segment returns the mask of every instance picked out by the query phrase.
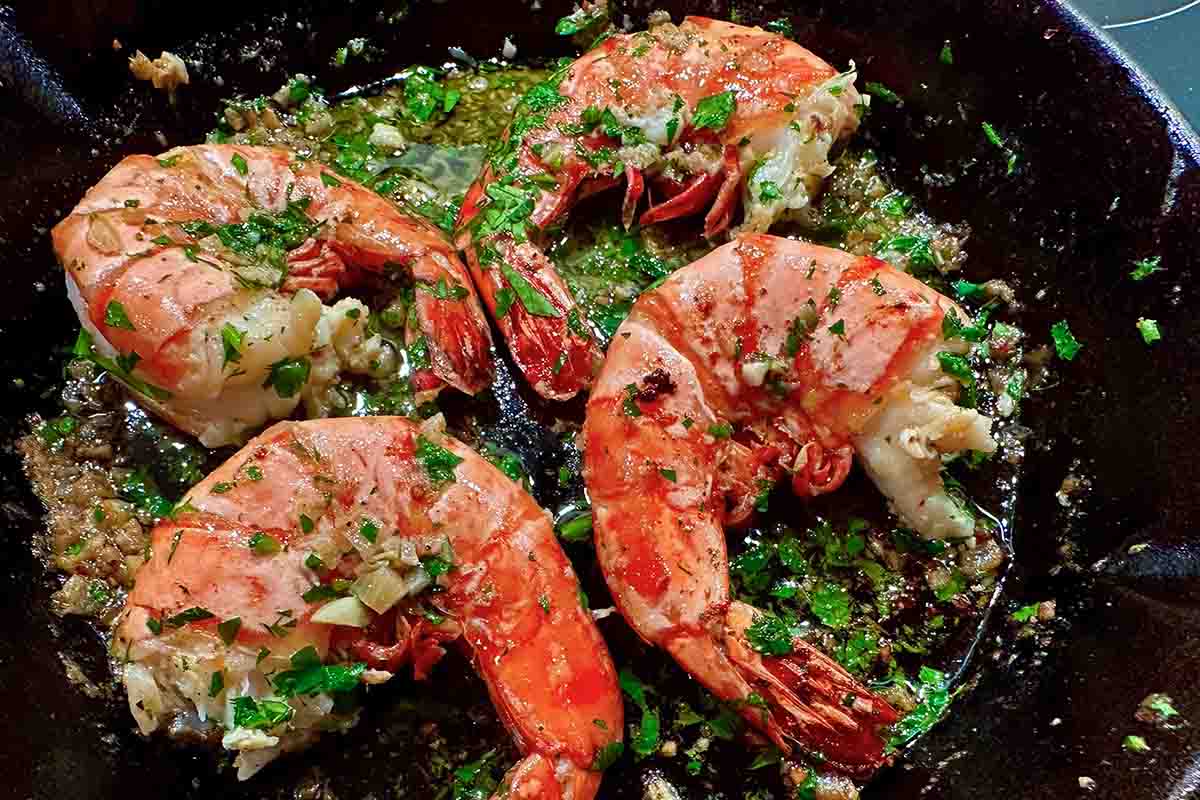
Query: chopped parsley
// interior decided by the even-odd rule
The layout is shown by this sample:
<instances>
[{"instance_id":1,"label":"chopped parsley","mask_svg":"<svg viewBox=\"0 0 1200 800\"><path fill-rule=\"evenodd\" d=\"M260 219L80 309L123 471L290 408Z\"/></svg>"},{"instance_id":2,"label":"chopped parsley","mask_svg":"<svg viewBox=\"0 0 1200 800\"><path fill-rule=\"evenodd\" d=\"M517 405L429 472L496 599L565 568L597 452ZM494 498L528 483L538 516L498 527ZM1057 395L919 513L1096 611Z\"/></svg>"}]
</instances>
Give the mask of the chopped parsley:
<instances>
[{"instance_id":1,"label":"chopped parsley","mask_svg":"<svg viewBox=\"0 0 1200 800\"><path fill-rule=\"evenodd\" d=\"M1019 158L1016 152L1010 146L1006 144L992 125L986 121L981 124L984 135L988 142L1005 154L1006 162L1006 175L1011 175L1014 171Z\"/></svg>"},{"instance_id":2,"label":"chopped parsley","mask_svg":"<svg viewBox=\"0 0 1200 800\"><path fill-rule=\"evenodd\" d=\"M1038 602L1021 607L1010 615L1012 620L1023 623L1031 620L1036 616L1039 606Z\"/></svg>"},{"instance_id":3,"label":"chopped parsley","mask_svg":"<svg viewBox=\"0 0 1200 800\"><path fill-rule=\"evenodd\" d=\"M439 72L427 66L416 66L406 71L404 86L405 105L404 109L405 115L418 124L429 123L438 112L449 114L457 104L461 96L460 92L454 89L448 89L442 84Z\"/></svg>"},{"instance_id":4,"label":"chopped parsley","mask_svg":"<svg viewBox=\"0 0 1200 800\"><path fill-rule=\"evenodd\" d=\"M343 579L336 579L328 584L316 584L302 594L301 598L307 603L312 603L336 599L346 596L350 587L350 581Z\"/></svg>"},{"instance_id":5,"label":"chopped parsley","mask_svg":"<svg viewBox=\"0 0 1200 800\"><path fill-rule=\"evenodd\" d=\"M987 339L989 335L989 330L987 325L989 312L987 308L981 311L978 318L969 324L964 323L958 316L957 312L951 307L943 317L942 324L942 334L944 339L949 340L959 338L972 342L981 342Z\"/></svg>"},{"instance_id":6,"label":"chopped parsley","mask_svg":"<svg viewBox=\"0 0 1200 800\"><path fill-rule=\"evenodd\" d=\"M36 428L36 434L47 447L56 447L79 428L79 420L71 416L65 416L55 420L45 421Z\"/></svg>"},{"instance_id":7,"label":"chopped parsley","mask_svg":"<svg viewBox=\"0 0 1200 800\"><path fill-rule=\"evenodd\" d=\"M1135 269L1129 273L1131 278L1135 281L1141 281L1157 272L1164 271L1161 265L1161 256L1154 256L1133 262Z\"/></svg>"},{"instance_id":8,"label":"chopped parsley","mask_svg":"<svg viewBox=\"0 0 1200 800\"><path fill-rule=\"evenodd\" d=\"M570 36L581 32L587 29L604 18L605 12L601 6L589 12L581 7L569 15L559 19L555 26L555 34L565 36Z\"/></svg>"},{"instance_id":9,"label":"chopped parsley","mask_svg":"<svg viewBox=\"0 0 1200 800\"><path fill-rule=\"evenodd\" d=\"M206 609L199 607L191 607L172 616L164 620L162 623L169 627L179 628L194 622L202 621L214 618L214 614Z\"/></svg>"},{"instance_id":10,"label":"chopped parsley","mask_svg":"<svg viewBox=\"0 0 1200 800\"><path fill-rule=\"evenodd\" d=\"M445 276L441 276L436 283L425 281L416 281L417 288L431 294L437 299L459 301L469 296L470 292L466 287L452 281L448 281Z\"/></svg>"},{"instance_id":11,"label":"chopped parsley","mask_svg":"<svg viewBox=\"0 0 1200 800\"><path fill-rule=\"evenodd\" d=\"M642 416L643 413L637 403L639 391L636 384L632 383L625 386L624 398L622 402L622 407L623 413L627 416L635 418Z\"/></svg>"},{"instance_id":12,"label":"chopped parsley","mask_svg":"<svg viewBox=\"0 0 1200 800\"><path fill-rule=\"evenodd\" d=\"M559 537L568 542L581 542L590 539L593 528L593 521L591 513L584 513L559 523L557 529Z\"/></svg>"},{"instance_id":13,"label":"chopped parsley","mask_svg":"<svg viewBox=\"0 0 1200 800\"><path fill-rule=\"evenodd\" d=\"M285 358L271 364L268 377L262 384L263 388L273 387L278 395L283 398L289 398L294 396L307 384L311 370L311 362L306 356L291 358Z\"/></svg>"},{"instance_id":14,"label":"chopped parsley","mask_svg":"<svg viewBox=\"0 0 1200 800\"><path fill-rule=\"evenodd\" d=\"M172 503L160 493L157 485L145 467L139 467L128 475L118 489L118 493L122 499L130 502L156 519L160 519L171 515Z\"/></svg>"},{"instance_id":15,"label":"chopped parsley","mask_svg":"<svg viewBox=\"0 0 1200 800\"><path fill-rule=\"evenodd\" d=\"M495 294L495 315L497 319L502 319L507 315L516 297L512 289L505 287L501 287Z\"/></svg>"},{"instance_id":16,"label":"chopped parsley","mask_svg":"<svg viewBox=\"0 0 1200 800\"><path fill-rule=\"evenodd\" d=\"M794 30L792 22L786 18L780 18L769 22L764 25L765 29L772 32L777 33L785 37L790 39L794 37Z\"/></svg>"},{"instance_id":17,"label":"chopped parsley","mask_svg":"<svg viewBox=\"0 0 1200 800\"><path fill-rule=\"evenodd\" d=\"M1145 318L1139 318L1135 324L1145 344L1149 345L1159 341L1163 338L1156 320Z\"/></svg>"},{"instance_id":18,"label":"chopped parsley","mask_svg":"<svg viewBox=\"0 0 1200 800\"><path fill-rule=\"evenodd\" d=\"M858 630L853 633L844 643L840 644L834 654L837 661L850 672L857 676L865 675L870 669L879 655L878 640L874 635L866 631Z\"/></svg>"},{"instance_id":19,"label":"chopped parsley","mask_svg":"<svg viewBox=\"0 0 1200 800\"><path fill-rule=\"evenodd\" d=\"M260 531L254 533L248 541L248 545L256 554L265 556L278 553L283 548L277 539L270 535Z\"/></svg>"},{"instance_id":20,"label":"chopped parsley","mask_svg":"<svg viewBox=\"0 0 1200 800\"><path fill-rule=\"evenodd\" d=\"M942 64L950 66L954 64L954 59L950 40L946 40L941 49L939 55L939 60Z\"/></svg>"},{"instance_id":21,"label":"chopped parsley","mask_svg":"<svg viewBox=\"0 0 1200 800\"><path fill-rule=\"evenodd\" d=\"M876 253L883 254L893 252L907 257L910 265L914 270L919 269L936 268L937 264L932 248L932 242L928 237L920 235L898 235L887 239L881 240L875 248Z\"/></svg>"},{"instance_id":22,"label":"chopped parsley","mask_svg":"<svg viewBox=\"0 0 1200 800\"><path fill-rule=\"evenodd\" d=\"M478 759L454 770L449 800L486 800L494 795L499 784L491 769L491 762L497 752L493 749L488 751ZM437 797L443 797L445 793L444 789Z\"/></svg>"},{"instance_id":23,"label":"chopped parsley","mask_svg":"<svg viewBox=\"0 0 1200 800\"><path fill-rule=\"evenodd\" d=\"M774 486L774 482L769 480L760 479L757 483L758 492L755 498L754 506L755 510L761 513L767 512L769 507L769 498Z\"/></svg>"},{"instance_id":24,"label":"chopped parsley","mask_svg":"<svg viewBox=\"0 0 1200 800\"><path fill-rule=\"evenodd\" d=\"M938 601L943 602L947 602L951 600L965 589L965 577L957 570L953 570L945 582L941 584L934 590L934 594Z\"/></svg>"},{"instance_id":25,"label":"chopped parsley","mask_svg":"<svg viewBox=\"0 0 1200 800\"><path fill-rule=\"evenodd\" d=\"M758 183L759 191L759 199L763 204L782 199L783 195L777 183L767 180L765 180Z\"/></svg>"},{"instance_id":26,"label":"chopped parsley","mask_svg":"<svg viewBox=\"0 0 1200 800\"><path fill-rule=\"evenodd\" d=\"M839 584L827 582L822 582L810 596L810 607L813 613L824 625L836 629L846 627L850 620L850 597L846 589Z\"/></svg>"},{"instance_id":27,"label":"chopped parsley","mask_svg":"<svg viewBox=\"0 0 1200 800\"><path fill-rule=\"evenodd\" d=\"M897 104L901 102L900 96L882 84L877 82L867 82L864 87L868 93L882 101L892 104Z\"/></svg>"},{"instance_id":28,"label":"chopped parsley","mask_svg":"<svg viewBox=\"0 0 1200 800\"><path fill-rule=\"evenodd\" d=\"M1149 752L1151 748L1142 736L1134 735L1128 735L1123 738L1122 748L1130 752L1141 753Z\"/></svg>"},{"instance_id":29,"label":"chopped parsley","mask_svg":"<svg viewBox=\"0 0 1200 800\"><path fill-rule=\"evenodd\" d=\"M754 650L765 655L774 656L783 656L790 655L794 649L793 641L794 637L795 620L766 613L760 613L746 631L747 641Z\"/></svg>"},{"instance_id":30,"label":"chopped parsley","mask_svg":"<svg viewBox=\"0 0 1200 800\"><path fill-rule=\"evenodd\" d=\"M1064 360L1070 361L1074 359L1082 347L1072 333L1066 321L1060 321L1053 324L1050 332L1057 355Z\"/></svg>"},{"instance_id":31,"label":"chopped parsley","mask_svg":"<svg viewBox=\"0 0 1200 800\"><path fill-rule=\"evenodd\" d=\"M240 362L242 355L242 348L246 332L240 330L230 323L225 323L221 329L221 335L224 351L224 357L223 366Z\"/></svg>"},{"instance_id":32,"label":"chopped parsley","mask_svg":"<svg viewBox=\"0 0 1200 800\"><path fill-rule=\"evenodd\" d=\"M453 569L453 565L452 561L441 556L423 556L419 559L422 566L431 578L436 578L448 573Z\"/></svg>"},{"instance_id":33,"label":"chopped parsley","mask_svg":"<svg viewBox=\"0 0 1200 800\"><path fill-rule=\"evenodd\" d=\"M516 294L526 312L534 316L558 318L563 315L539 289L523 276L505 262L500 262L500 270L512 291Z\"/></svg>"},{"instance_id":34,"label":"chopped parsley","mask_svg":"<svg viewBox=\"0 0 1200 800\"><path fill-rule=\"evenodd\" d=\"M136 329L130 320L122 304L116 301L110 301L107 305L105 311L105 324L110 327L132 331Z\"/></svg>"},{"instance_id":35,"label":"chopped parsley","mask_svg":"<svg viewBox=\"0 0 1200 800\"><path fill-rule=\"evenodd\" d=\"M642 759L655 753L659 746L661 724L658 711L649 706L646 698L647 688L631 669L627 667L622 669L619 675L619 683L623 691L641 711L641 719L630 745L638 760Z\"/></svg>"},{"instance_id":36,"label":"chopped parsley","mask_svg":"<svg viewBox=\"0 0 1200 800\"><path fill-rule=\"evenodd\" d=\"M972 408L977 404L977 383L975 375L967 358L958 354L946 351L941 351L936 354L941 370L954 378L965 388L961 404L965 407Z\"/></svg>"},{"instance_id":37,"label":"chopped parsley","mask_svg":"<svg viewBox=\"0 0 1200 800\"><path fill-rule=\"evenodd\" d=\"M960 279L953 283L953 288L956 294L961 298L978 298L982 296L984 292L984 284L980 284Z\"/></svg>"},{"instance_id":38,"label":"chopped parsley","mask_svg":"<svg viewBox=\"0 0 1200 800\"><path fill-rule=\"evenodd\" d=\"M608 743L598 750L595 755L591 768L594 771L603 771L607 769L617 762L624 753L624 742L619 740Z\"/></svg>"},{"instance_id":39,"label":"chopped parsley","mask_svg":"<svg viewBox=\"0 0 1200 800\"><path fill-rule=\"evenodd\" d=\"M360 678L366 667L366 663L358 662L342 665L323 665L315 647L308 646L293 654L290 659L291 669L278 674L272 680L275 690L281 697L308 696L349 692L358 686Z\"/></svg>"},{"instance_id":40,"label":"chopped parsley","mask_svg":"<svg viewBox=\"0 0 1200 800\"><path fill-rule=\"evenodd\" d=\"M418 439L418 445L416 449L416 457L423 467L429 479L436 485L455 481L454 469L464 460L452 452L421 435Z\"/></svg>"},{"instance_id":41,"label":"chopped parsley","mask_svg":"<svg viewBox=\"0 0 1200 800\"><path fill-rule=\"evenodd\" d=\"M736 94L733 89L700 99L692 117L692 125L698 129L709 129L718 131L724 128L735 111L736 107Z\"/></svg>"},{"instance_id":42,"label":"chopped parsley","mask_svg":"<svg viewBox=\"0 0 1200 800\"><path fill-rule=\"evenodd\" d=\"M291 719L295 712L293 708L284 701L271 699L256 700L247 696L233 698L234 718L233 727L255 730L270 730Z\"/></svg>"},{"instance_id":43,"label":"chopped parsley","mask_svg":"<svg viewBox=\"0 0 1200 800\"><path fill-rule=\"evenodd\" d=\"M217 624L217 633L225 645L231 645L235 640L241 628L242 622L240 617L234 617Z\"/></svg>"},{"instance_id":44,"label":"chopped parsley","mask_svg":"<svg viewBox=\"0 0 1200 800\"><path fill-rule=\"evenodd\" d=\"M1174 707L1170 698L1164 694L1154 694L1147 698L1148 702L1144 705L1163 719L1168 719L1180 714Z\"/></svg>"},{"instance_id":45,"label":"chopped parsley","mask_svg":"<svg viewBox=\"0 0 1200 800\"><path fill-rule=\"evenodd\" d=\"M172 397L170 392L147 382L133 375L132 371L140 359L139 353L133 352L127 355L118 355L115 360L101 355L95 350L91 334L85 329L81 329L71 352L77 358L87 360L111 374L131 389L160 402L164 402Z\"/></svg>"},{"instance_id":46,"label":"chopped parsley","mask_svg":"<svg viewBox=\"0 0 1200 800\"><path fill-rule=\"evenodd\" d=\"M732 438L733 430L731 423L726 422L714 424L709 426L708 430L708 434L719 440Z\"/></svg>"},{"instance_id":47,"label":"chopped parsley","mask_svg":"<svg viewBox=\"0 0 1200 800\"><path fill-rule=\"evenodd\" d=\"M888 743L888 750L894 750L933 727L944 715L950 703L951 697L947 687L944 673L928 667L922 667L919 672L917 685L913 686L920 700L920 704L893 726Z\"/></svg>"}]
</instances>

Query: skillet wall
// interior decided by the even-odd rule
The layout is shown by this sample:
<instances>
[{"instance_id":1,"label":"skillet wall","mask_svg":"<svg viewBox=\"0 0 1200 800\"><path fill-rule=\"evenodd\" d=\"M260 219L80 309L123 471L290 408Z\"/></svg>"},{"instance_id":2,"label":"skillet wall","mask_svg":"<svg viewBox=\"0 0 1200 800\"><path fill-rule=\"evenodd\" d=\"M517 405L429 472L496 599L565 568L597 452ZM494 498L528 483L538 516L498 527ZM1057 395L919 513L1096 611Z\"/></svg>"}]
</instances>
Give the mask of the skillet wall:
<instances>
[{"instance_id":1,"label":"skillet wall","mask_svg":"<svg viewBox=\"0 0 1200 800\"><path fill-rule=\"evenodd\" d=\"M1193 442L1200 331L1193 311L1200 296L1192 277L1200 251L1200 181L1196 141L1152 94L1061 5L1017 2L876 2L739 6L740 18L758 23L791 11L797 38L840 65L854 57L865 80L881 81L905 98L904 105L874 110L869 135L895 180L942 218L971 223L967 277L1014 276L1023 298L1045 297L1023 320L1034 339L1045 342L1050 322L1067 318L1085 350L1034 403L1016 533L1017 562L1008 588L1015 603L1057 598L1061 619L1046 636L1013 643L1002 619L980 649L980 685L902 766L888 771L865 796L951 798L1078 797L1080 775L1096 780L1095 798L1183 798L1200 783L1200 704L1194 673L1200 661L1199 498ZM15 797L291 797L298 778L335 789L338 797L424 795L422 753L392 752L413 725L409 706L369 712L359 730L238 788L204 757L137 739L120 703L99 704L67 686L57 651L68 646L91 676L104 679L103 654L84 625L56 620L44 609L55 582L41 573L28 549L41 514L9 445L31 410L51 410L62 350L76 331L45 231L123 154L161 149L152 135L161 130L172 145L195 141L212 126L220 97L273 91L287 72L306 71L333 91L386 74L411 62L440 63L449 44L481 57L496 55L508 34L526 57L569 55L569 44L552 35L553 20L570 9L556 1L538 10L511 0L415 5L403 20L390 24L369 4L264 3L247 18L245 5L217 2L181 13L179 4L118 2L83 4L52 1L0 12L0 235L9 267L0 274L0 383L5 398L0 599L8 613L0 646L0 767ZM112 37L156 55L162 47L202 61L177 110L129 81ZM32 69L13 55L14 27L61 73L84 114L39 83L34 94L43 114L18 95ZM1132 719L1139 700L1151 691L1167 691L1195 725L1172 732L1148 730ZM335 72L326 67L331 51L355 34L403 57ZM481 689L449 667L424 696L421 720ZM1022 165L1011 178L979 132L982 119L999 127L1022 152ZM441 720L447 741L472 741L499 734L492 718ZM1068 471L1089 478L1091 488L1068 510L1054 496ZM1138 284L1127 279L1131 260L1159 253L1168 272ZM632 770L607 780L609 797L640 797L641 775ZM1139 315L1157 318L1167 340L1147 349L1133 327ZM685 11L729 17L727 2L666 3L675 18ZM1120 751L1127 732L1145 735L1155 750L1147 757ZM954 68L940 67L936 55L946 39L953 41ZM622 6L638 21L651 7L640 0ZM604 631L623 647L623 634L613 625Z\"/></svg>"}]
</instances>

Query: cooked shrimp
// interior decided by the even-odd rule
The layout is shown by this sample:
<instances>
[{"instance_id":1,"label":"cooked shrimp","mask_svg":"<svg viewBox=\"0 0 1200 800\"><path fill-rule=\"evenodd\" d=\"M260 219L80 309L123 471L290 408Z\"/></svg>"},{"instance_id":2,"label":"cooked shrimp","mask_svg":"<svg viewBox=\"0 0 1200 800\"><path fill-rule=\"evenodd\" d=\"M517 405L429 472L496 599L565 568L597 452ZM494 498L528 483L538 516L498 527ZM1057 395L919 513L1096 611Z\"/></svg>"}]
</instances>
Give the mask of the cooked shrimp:
<instances>
[{"instance_id":1,"label":"cooked shrimp","mask_svg":"<svg viewBox=\"0 0 1200 800\"><path fill-rule=\"evenodd\" d=\"M173 519L164 520L152 533L153 556L138 575L113 647L123 661L130 708L143 732L165 729L222 736L226 748L239 751L240 776L247 777L280 752L302 747L322 729L348 724L334 698L357 683L386 681L406 661L423 678L448 642L457 640L468 652L524 756L504 780L511 797L588 799L595 794L602 775L591 766L622 737L622 705L612 662L589 613L581 605L577 580L555 537L549 517L522 489L466 446L425 426L395 416L278 423L259 436L190 491Z\"/></svg>"},{"instance_id":2,"label":"cooked shrimp","mask_svg":"<svg viewBox=\"0 0 1200 800\"><path fill-rule=\"evenodd\" d=\"M331 308L321 304L365 271L399 273L417 288L405 336L407 345L427 354L428 365L414 364L413 387L432 391L445 383L472 394L490 381L490 332L466 271L451 245L429 224L402 213L385 199L314 162L300 161L280 148L204 145L176 148L160 156L132 155L113 168L53 231L54 247L68 275L68 293L99 355L148 407L211 447L236 442L262 423L289 415L303 398L315 399L341 368L363 372L395 368L398 356L367 329L367 307L349 297Z\"/></svg>"},{"instance_id":3,"label":"cooked shrimp","mask_svg":"<svg viewBox=\"0 0 1200 800\"><path fill-rule=\"evenodd\" d=\"M636 219L644 225L705 212L705 234L712 238L730 226L740 197L746 230L765 231L782 212L807 207L823 178L832 172L828 156L834 144L857 129L860 98L853 86L854 72L839 73L815 55L779 34L699 17L689 17L680 25L660 24L642 33L614 35L525 95L501 145L495 149L462 206L459 240L480 290L528 381L542 396L565 400L590 384L601 356L582 310L540 247L543 231L562 220L576 200L626 180L623 215L626 228ZM643 193L654 196L648 208L636 214Z\"/></svg>"},{"instance_id":4,"label":"cooked shrimp","mask_svg":"<svg viewBox=\"0 0 1200 800\"><path fill-rule=\"evenodd\" d=\"M939 370L938 352L962 352L967 342L943 338L943 319L958 310L950 300L882 261L767 235L745 235L673 274L661 287L641 297L616 335L586 409L585 478L593 505L597 554L619 609L642 638L665 649L723 700L745 702L753 692L767 699L769 713L745 704L746 716L781 748L819 751L842 771L862 774L878 766L884 755L878 728L896 720L897 713L820 652L796 640L791 656L761 657L744 636L759 611L730 599L724 526L747 519L759 489L791 473L794 491L808 495L830 491L843 482L855 451L904 521L927 536L968 536L974 532L969 513L948 495L939 475L943 455L961 449L994 450L988 417L953 403L958 384Z\"/></svg>"}]
</instances>

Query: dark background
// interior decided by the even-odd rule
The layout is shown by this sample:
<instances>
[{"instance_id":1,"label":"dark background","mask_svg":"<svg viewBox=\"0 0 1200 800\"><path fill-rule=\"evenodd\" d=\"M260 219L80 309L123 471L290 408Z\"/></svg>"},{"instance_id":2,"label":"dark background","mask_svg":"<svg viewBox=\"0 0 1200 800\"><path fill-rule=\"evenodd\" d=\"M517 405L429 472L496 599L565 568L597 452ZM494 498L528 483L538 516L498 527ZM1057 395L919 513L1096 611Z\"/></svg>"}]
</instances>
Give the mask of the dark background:
<instances>
[{"instance_id":1,"label":"dark background","mask_svg":"<svg viewBox=\"0 0 1200 800\"><path fill-rule=\"evenodd\" d=\"M751 23L791 13L799 39L840 64L855 57L864 81L881 80L906 100L875 112L868 136L894 180L941 218L971 224L967 278L1009 277L1025 298L1040 297L1020 321L1040 344L1053 321L1066 318L1085 347L1074 363L1056 365L1053 384L1030 404L1028 452L1016 510L1016 558L1005 597L974 660L977 686L906 760L883 774L867 798L1104 798L1174 800L1195 796L1200 782L1200 615L1197 474L1193 394L1200 368L1200 290L1193 281L1200 251L1200 177L1197 142L1139 76L1060 3L931 0L923 3L815 1L737 7ZM31 410L50 410L63 347L76 331L45 232L124 153L161 150L156 130L172 145L195 141L212 126L220 98L273 91L289 71L312 73L333 90L415 62L441 62L450 43L483 57L495 55L510 33L523 55L563 55L572 48L549 32L568 4L548 1L540 12L519 1L418 3L400 23L381 22L373 2L278 4L46 1L0 13L0 26L19 31L64 79L59 92L7 33L0 42L0 236L7 268L0 272L0 387L9 442ZM67 648L97 681L104 681L103 651L85 625L52 618L45 603L54 586L29 553L40 515L10 448L0 453L0 605L7 613L0 642L0 795L17 798L292 797L298 778L333 787L340 798L433 796L419 776L428 753L414 728L437 718L447 739L473 749L499 733L493 717L462 718L446 712L481 690L458 664L445 664L436 682L380 698L359 727L238 786L202 755L139 739L121 703L100 704L67 685L58 652ZM186 100L177 109L128 79L112 38L155 55L165 47L197 62ZM352 35L367 35L399 60L335 73L326 68L330 52ZM1134 721L1138 702L1151 692L1168 692L1189 724L1167 732ZM1006 615L1020 604L1055 598L1060 617L1033 637L1018 638ZM978 132L981 119L992 122L1023 156L1012 177ZM643 769L610 774L606 797L640 797ZM1158 254L1167 271L1139 284L1127 279L1132 260ZM1167 340L1148 349L1133 328L1141 315L1157 318ZM1055 495L1068 473L1087 480L1072 506L1063 507ZM723 0L659 3L723 17L731 11ZM616 650L636 649L617 619L602 628ZM1159 75L1186 101L1190 76L1166 66ZM1137 756L1120 749L1125 734L1144 735L1153 751ZM955 69L940 68L935 55L946 38L954 41ZM1194 11L1154 25L1177 35ZM731 758L724 777L737 786L746 761ZM651 4L633 0L624 4L636 21ZM700 800L708 789L684 784L685 796ZM1081 776L1096 781L1092 793L1080 789ZM1166 49L1150 45L1147 62Z\"/></svg>"},{"instance_id":2,"label":"dark background","mask_svg":"<svg viewBox=\"0 0 1200 800\"><path fill-rule=\"evenodd\" d=\"M1200 41L1200 4L1187 0L1077 0L1076 5L1098 24L1104 27L1116 42L1140 64L1174 102L1194 126L1200 124L1200 65L1197 60L1197 45Z\"/></svg>"}]
</instances>

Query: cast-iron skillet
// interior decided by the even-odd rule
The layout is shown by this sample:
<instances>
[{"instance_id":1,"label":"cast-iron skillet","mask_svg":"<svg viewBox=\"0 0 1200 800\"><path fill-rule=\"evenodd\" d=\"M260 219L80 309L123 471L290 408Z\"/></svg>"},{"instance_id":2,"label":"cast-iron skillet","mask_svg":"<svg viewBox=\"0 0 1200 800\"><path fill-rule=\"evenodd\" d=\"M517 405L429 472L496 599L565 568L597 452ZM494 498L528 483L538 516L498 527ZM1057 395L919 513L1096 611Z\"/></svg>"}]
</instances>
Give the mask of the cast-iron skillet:
<instances>
[{"instance_id":1,"label":"cast-iron skillet","mask_svg":"<svg viewBox=\"0 0 1200 800\"><path fill-rule=\"evenodd\" d=\"M956 703L952 716L866 791L866 798L1079 798L1084 776L1095 781L1091 796L1132 799L1193 797L1200 782L1200 599L1198 595L1200 499L1191 393L1198 384L1200 290L1193 281L1200 245L1200 141L1145 76L1073 10L1057 2L954 0L767 3L732 9L725 0L665 3L677 20L684 11L759 22L790 14L799 40L841 66L854 57L864 81L879 80L905 98L903 105L877 107L866 133L892 177L940 218L970 223L968 278L1009 277L1030 304L1021 320L1038 343L1053 321L1066 318L1085 348L1075 362L1055 366L1055 385L1029 403L1026 463L1016 506L1016 560L1001 604L975 658L979 686ZM430 720L454 750L477 754L504 735L485 701L479 714L448 713L483 693L461 663L442 667L435 682L380 694L354 733L327 737L310 754L274 765L248 784L238 785L206 755L138 738L123 703L93 701L67 683L58 653L66 648L102 686L107 676L102 650L87 625L51 616L46 599L56 585L29 551L42 521L10 445L32 410L54 412L62 349L76 330L46 232L121 155L162 150L156 131L173 145L196 141L213 125L220 98L271 92L291 71L307 72L332 91L382 77L411 62L441 63L452 44L482 58L497 55L507 34L525 57L571 55L571 45L552 34L553 20L570 9L560 0L529 5L515 0L415 4L402 19L386 21L399 6L358 3L70 3L53 0L0 12L0 307L0 383L5 397L0 602L6 614L0 646L0 771L13 798L432 797L446 783L428 784ZM177 52L195 63L177 109L129 78L123 62L129 47ZM740 784L747 760L739 755L712 786L687 782L677 760L610 772L604 784L606 797L640 797L646 769L663 769L691 799ZM1055 598L1060 618L1039 637L1014 641L1005 613L1015 605ZM1168 692L1190 725L1166 733L1133 720L1139 700L1155 691ZM365 34L387 57L337 72L327 66L334 47ZM983 119L1005 132L1022 156L1013 176L980 132ZM1132 260L1160 254L1166 271L1138 284L1128 278ZM1090 483L1068 510L1055 497L1069 471ZM619 619L602 628L619 656L637 648ZM1157 319L1166 339L1147 348L1133 326L1140 316ZM1145 736L1150 754L1123 753L1120 740L1129 733ZM652 4L633 0L620 7L639 25ZM938 63L945 40L952 41L954 67Z\"/></svg>"}]
</instances>

